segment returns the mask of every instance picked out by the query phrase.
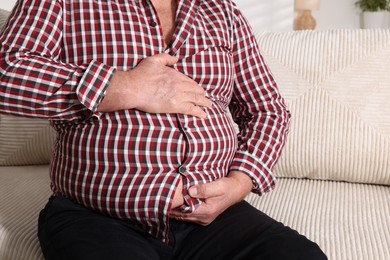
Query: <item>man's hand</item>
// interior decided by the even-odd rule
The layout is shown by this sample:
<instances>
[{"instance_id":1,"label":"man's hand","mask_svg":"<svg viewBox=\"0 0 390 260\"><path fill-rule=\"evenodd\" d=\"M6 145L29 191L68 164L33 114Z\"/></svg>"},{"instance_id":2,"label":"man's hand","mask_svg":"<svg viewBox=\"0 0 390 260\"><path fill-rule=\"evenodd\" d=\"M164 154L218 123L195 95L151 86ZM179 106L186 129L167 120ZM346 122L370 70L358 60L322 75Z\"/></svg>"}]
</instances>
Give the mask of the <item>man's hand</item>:
<instances>
[{"instance_id":1,"label":"man's hand","mask_svg":"<svg viewBox=\"0 0 390 260\"><path fill-rule=\"evenodd\" d=\"M134 69L127 71L117 71L113 76L104 98L98 107L98 111L103 112L114 111L124 109L138 109L145 112L152 113L178 113L191 115L203 118L207 115L201 107L210 107L212 104L210 100L205 97L205 90L194 81L185 75L170 67L177 63L177 58L164 53L143 59Z\"/></svg>"},{"instance_id":2,"label":"man's hand","mask_svg":"<svg viewBox=\"0 0 390 260\"><path fill-rule=\"evenodd\" d=\"M218 217L221 213L234 204L241 201L248 195L252 188L252 182L249 176L241 172L235 171L230 173L227 177L219 179L210 183L197 185L190 188L189 192L192 197L201 199L204 201L194 212L189 214L183 213L176 209L173 209L170 214L171 218L197 223L201 225L208 225Z\"/></svg>"}]
</instances>

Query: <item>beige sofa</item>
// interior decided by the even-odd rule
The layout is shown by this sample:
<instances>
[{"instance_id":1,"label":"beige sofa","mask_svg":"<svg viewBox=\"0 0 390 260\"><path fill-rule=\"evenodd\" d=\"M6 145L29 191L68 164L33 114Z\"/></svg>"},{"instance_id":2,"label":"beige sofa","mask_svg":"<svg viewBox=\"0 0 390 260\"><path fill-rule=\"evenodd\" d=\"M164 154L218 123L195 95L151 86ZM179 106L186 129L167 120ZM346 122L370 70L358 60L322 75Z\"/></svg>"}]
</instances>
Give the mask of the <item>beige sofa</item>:
<instances>
[{"instance_id":1,"label":"beige sofa","mask_svg":"<svg viewBox=\"0 0 390 260\"><path fill-rule=\"evenodd\" d=\"M277 190L262 197L251 195L246 199L258 208L299 231L318 243L331 260L355 259L360 260L390 260L390 66L390 30L330 30L275 33L263 33L258 35L259 44L293 115L289 139L282 156L276 167L276 173L279 177ZM0 260L43 259L36 235L38 213L50 195L48 172L48 165L54 134L46 121L12 117L0 115ZM6 12L0 11L0 26L4 23Z\"/></svg>"}]
</instances>

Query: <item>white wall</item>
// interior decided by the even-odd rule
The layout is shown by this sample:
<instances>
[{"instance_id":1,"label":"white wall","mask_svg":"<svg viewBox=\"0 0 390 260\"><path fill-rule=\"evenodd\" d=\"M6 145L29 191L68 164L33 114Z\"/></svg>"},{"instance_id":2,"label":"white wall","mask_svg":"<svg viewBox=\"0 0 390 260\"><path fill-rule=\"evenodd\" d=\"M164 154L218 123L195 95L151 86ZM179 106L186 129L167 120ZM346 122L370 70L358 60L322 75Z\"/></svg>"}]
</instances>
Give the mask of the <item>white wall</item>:
<instances>
[{"instance_id":1,"label":"white wall","mask_svg":"<svg viewBox=\"0 0 390 260\"><path fill-rule=\"evenodd\" d=\"M314 16L317 22L317 29L340 28L360 28L360 15L359 11L355 6L356 0L320 0L320 9L313 12L313 16Z\"/></svg>"},{"instance_id":2,"label":"white wall","mask_svg":"<svg viewBox=\"0 0 390 260\"><path fill-rule=\"evenodd\" d=\"M3 0L0 4L0 8L3 9L7 10L11 10L14 5L16 2L16 0Z\"/></svg>"},{"instance_id":3,"label":"white wall","mask_svg":"<svg viewBox=\"0 0 390 260\"><path fill-rule=\"evenodd\" d=\"M248 19L252 26L256 31L287 31L292 29L294 12L294 0L233 0L238 6L242 12Z\"/></svg>"}]
</instances>

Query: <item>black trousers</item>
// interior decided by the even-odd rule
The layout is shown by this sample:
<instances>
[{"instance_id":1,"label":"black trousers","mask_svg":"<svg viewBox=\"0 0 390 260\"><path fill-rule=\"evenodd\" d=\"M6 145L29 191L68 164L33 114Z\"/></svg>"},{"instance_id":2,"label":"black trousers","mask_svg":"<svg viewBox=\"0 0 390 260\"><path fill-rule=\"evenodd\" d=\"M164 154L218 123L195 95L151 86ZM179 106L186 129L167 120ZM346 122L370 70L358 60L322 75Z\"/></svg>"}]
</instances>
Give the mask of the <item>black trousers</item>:
<instances>
[{"instance_id":1,"label":"black trousers","mask_svg":"<svg viewBox=\"0 0 390 260\"><path fill-rule=\"evenodd\" d=\"M142 229L133 224L117 219L98 214L62 197L51 197L45 208L41 211L39 219L38 235L43 252L46 259L83 260L118 260L159 259L198 260L263 259L271 260L284 259L290 260L299 259L309 260L328 259L317 245L295 231L274 220L245 202L238 203L227 210L208 226L201 226L196 224L172 220L169 236L170 240L168 245L151 236Z\"/></svg>"}]
</instances>

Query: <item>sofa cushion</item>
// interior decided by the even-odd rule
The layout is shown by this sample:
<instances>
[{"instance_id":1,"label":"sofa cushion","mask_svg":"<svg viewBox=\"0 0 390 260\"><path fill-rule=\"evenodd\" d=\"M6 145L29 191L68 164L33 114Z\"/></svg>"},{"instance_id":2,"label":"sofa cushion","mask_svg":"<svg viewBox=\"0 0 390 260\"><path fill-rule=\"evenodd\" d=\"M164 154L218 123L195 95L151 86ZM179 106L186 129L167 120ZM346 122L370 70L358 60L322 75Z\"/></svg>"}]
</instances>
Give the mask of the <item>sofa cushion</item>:
<instances>
[{"instance_id":1,"label":"sofa cushion","mask_svg":"<svg viewBox=\"0 0 390 260\"><path fill-rule=\"evenodd\" d=\"M42 165L38 166L0 167L0 255L0 259L5 260L18 260L26 259L30 260L43 259L43 257L37 235L37 224L39 212L43 208L51 194L50 188L49 169L49 165Z\"/></svg>"},{"instance_id":2,"label":"sofa cushion","mask_svg":"<svg viewBox=\"0 0 390 260\"><path fill-rule=\"evenodd\" d=\"M9 15L9 11L8 11L1 9L0 10L0 31L1 31L6 22Z\"/></svg>"},{"instance_id":3,"label":"sofa cushion","mask_svg":"<svg viewBox=\"0 0 390 260\"><path fill-rule=\"evenodd\" d=\"M277 176L333 180L390 185L390 72L390 29L367 30L339 29L323 31L300 31L276 33L262 33L258 35L259 46L292 113L291 128L287 143L280 160L276 167Z\"/></svg>"},{"instance_id":4,"label":"sofa cushion","mask_svg":"<svg viewBox=\"0 0 390 260\"><path fill-rule=\"evenodd\" d=\"M23 165L45 164L49 163L55 138L55 131L49 124L48 120L24 118L4 115L0 115L0 166Z\"/></svg>"},{"instance_id":5,"label":"sofa cushion","mask_svg":"<svg viewBox=\"0 0 390 260\"><path fill-rule=\"evenodd\" d=\"M386 186L361 184L329 181L280 178L278 189L262 197L252 194L248 197L247 201L274 218L295 229L319 245L327 255L329 260L364 259L388 260L390 255L390 224L389 220L390 212L390 187Z\"/></svg>"}]
</instances>

